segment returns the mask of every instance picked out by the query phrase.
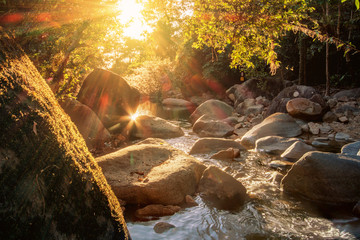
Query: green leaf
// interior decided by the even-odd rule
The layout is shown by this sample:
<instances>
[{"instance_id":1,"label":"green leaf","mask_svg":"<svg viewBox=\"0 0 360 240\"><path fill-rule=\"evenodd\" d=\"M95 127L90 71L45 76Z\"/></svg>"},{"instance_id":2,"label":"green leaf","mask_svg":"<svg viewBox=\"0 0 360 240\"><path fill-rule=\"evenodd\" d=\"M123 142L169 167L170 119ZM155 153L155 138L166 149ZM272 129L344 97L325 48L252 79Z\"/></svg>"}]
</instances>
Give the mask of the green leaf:
<instances>
[{"instance_id":1,"label":"green leaf","mask_svg":"<svg viewBox=\"0 0 360 240\"><path fill-rule=\"evenodd\" d=\"M360 6L360 0L355 0L355 5L358 10Z\"/></svg>"}]
</instances>

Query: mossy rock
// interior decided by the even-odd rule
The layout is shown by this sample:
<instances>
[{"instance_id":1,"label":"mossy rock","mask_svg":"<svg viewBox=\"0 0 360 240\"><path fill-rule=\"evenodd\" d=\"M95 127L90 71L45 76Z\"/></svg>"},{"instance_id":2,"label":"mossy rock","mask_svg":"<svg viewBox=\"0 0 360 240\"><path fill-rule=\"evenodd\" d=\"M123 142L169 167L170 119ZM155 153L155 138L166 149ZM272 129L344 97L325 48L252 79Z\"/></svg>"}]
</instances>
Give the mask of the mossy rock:
<instances>
[{"instance_id":1,"label":"mossy rock","mask_svg":"<svg viewBox=\"0 0 360 240\"><path fill-rule=\"evenodd\" d=\"M75 126L61 108L57 102L49 87L26 55L14 41L0 27L0 131L0 239L130 239L120 205L99 167L89 152L82 137Z\"/></svg>"}]
</instances>

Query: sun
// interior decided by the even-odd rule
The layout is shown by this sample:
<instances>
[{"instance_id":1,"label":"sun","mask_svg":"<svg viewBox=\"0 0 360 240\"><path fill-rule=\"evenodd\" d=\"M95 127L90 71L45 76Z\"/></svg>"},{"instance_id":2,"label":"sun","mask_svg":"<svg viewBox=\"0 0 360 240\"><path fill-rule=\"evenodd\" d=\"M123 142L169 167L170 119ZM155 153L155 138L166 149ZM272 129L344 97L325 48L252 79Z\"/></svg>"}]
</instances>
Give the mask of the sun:
<instances>
[{"instance_id":1,"label":"sun","mask_svg":"<svg viewBox=\"0 0 360 240\"><path fill-rule=\"evenodd\" d=\"M143 33L147 32L146 31L150 32L151 28L143 21L142 11L143 9L143 5L139 3L135 0L119 0L116 5L117 10L121 13L117 17L121 24L125 25L124 31L124 35L135 39L142 39L144 38Z\"/></svg>"}]
</instances>

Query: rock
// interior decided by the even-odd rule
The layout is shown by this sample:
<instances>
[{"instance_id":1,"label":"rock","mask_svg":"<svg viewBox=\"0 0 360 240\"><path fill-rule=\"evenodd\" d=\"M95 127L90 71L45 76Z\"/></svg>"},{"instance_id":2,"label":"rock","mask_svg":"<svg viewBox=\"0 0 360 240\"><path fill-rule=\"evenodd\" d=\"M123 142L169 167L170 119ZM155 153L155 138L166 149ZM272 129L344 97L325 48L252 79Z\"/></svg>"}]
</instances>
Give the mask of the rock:
<instances>
[{"instance_id":1,"label":"rock","mask_svg":"<svg viewBox=\"0 0 360 240\"><path fill-rule=\"evenodd\" d=\"M339 117L339 121L342 123L348 123L349 121L349 119L345 116L341 116L343 117Z\"/></svg>"},{"instance_id":2,"label":"rock","mask_svg":"<svg viewBox=\"0 0 360 240\"><path fill-rule=\"evenodd\" d=\"M184 133L180 127L176 125L171 123L168 121L161 118L147 115L142 115L138 117L137 117L135 121L134 122L134 128L131 134L133 136L137 138L143 139L148 138L163 138L163 139L179 137L184 135Z\"/></svg>"},{"instance_id":3,"label":"rock","mask_svg":"<svg viewBox=\"0 0 360 240\"><path fill-rule=\"evenodd\" d=\"M233 94L235 99L234 103L236 108L239 103L243 102L246 99L252 98L256 98L260 96L263 96L269 99L274 98L284 87L283 83L281 79L273 78L267 78L257 79L253 78L248 80L241 84L237 84L233 86L226 91L227 95Z\"/></svg>"},{"instance_id":4,"label":"rock","mask_svg":"<svg viewBox=\"0 0 360 240\"><path fill-rule=\"evenodd\" d=\"M337 93L332 96L333 98L338 99L343 97L352 98L359 98L360 96L360 88L356 88L354 89L344 90Z\"/></svg>"},{"instance_id":5,"label":"rock","mask_svg":"<svg viewBox=\"0 0 360 240\"><path fill-rule=\"evenodd\" d=\"M330 122L328 123L332 122L337 121L338 117L337 116L334 112L330 111L328 111L328 112L324 114L323 119L322 117L323 122Z\"/></svg>"},{"instance_id":6,"label":"rock","mask_svg":"<svg viewBox=\"0 0 360 240\"><path fill-rule=\"evenodd\" d=\"M356 142L350 143L343 146L341 150L341 154L348 155L355 155L360 156L360 141L358 141Z\"/></svg>"},{"instance_id":7,"label":"rock","mask_svg":"<svg viewBox=\"0 0 360 240\"><path fill-rule=\"evenodd\" d=\"M291 168L294 163L293 162L277 160L276 160L269 162L269 165L271 168L278 169L282 171L285 171Z\"/></svg>"},{"instance_id":8,"label":"rock","mask_svg":"<svg viewBox=\"0 0 360 240\"><path fill-rule=\"evenodd\" d=\"M235 209L240 206L246 201L247 197L246 190L244 186L238 181L230 175L224 172L218 168L214 166L209 166L204 172L202 177L201 177L198 190L201 194L201 196L211 201L220 208L225 209Z\"/></svg>"},{"instance_id":9,"label":"rock","mask_svg":"<svg viewBox=\"0 0 360 240\"><path fill-rule=\"evenodd\" d=\"M195 123L197 119L204 115L206 115L210 116L215 120L219 120L227 118L231 116L233 111L233 107L232 107L226 103L218 100L211 99L203 103L197 108L195 110L191 115L189 120L193 123Z\"/></svg>"},{"instance_id":10,"label":"rock","mask_svg":"<svg viewBox=\"0 0 360 240\"><path fill-rule=\"evenodd\" d=\"M309 132L313 134L314 135L318 135L320 132L320 124L318 123L309 122L308 124L309 128Z\"/></svg>"},{"instance_id":11,"label":"rock","mask_svg":"<svg viewBox=\"0 0 360 240\"><path fill-rule=\"evenodd\" d=\"M201 138L196 141L192 147L189 153L190 154L198 154L216 152L221 150L225 150L229 148L233 148L238 149L242 151L246 149L238 142L233 140L220 138Z\"/></svg>"},{"instance_id":12,"label":"rock","mask_svg":"<svg viewBox=\"0 0 360 240\"><path fill-rule=\"evenodd\" d=\"M312 146L307 144L302 141L297 141L295 142L281 154L281 157L290 160L294 160L296 161L302 157L305 153L317 150Z\"/></svg>"},{"instance_id":13,"label":"rock","mask_svg":"<svg viewBox=\"0 0 360 240\"><path fill-rule=\"evenodd\" d=\"M255 106L251 106L246 109L244 114L247 115L254 114L252 115L257 115L262 113L264 109L264 106L262 105L253 105Z\"/></svg>"},{"instance_id":14,"label":"rock","mask_svg":"<svg viewBox=\"0 0 360 240\"><path fill-rule=\"evenodd\" d=\"M150 205L147 205L146 207L136 210L135 215L138 219L147 219L152 217L156 217L169 216L173 215L181 209L179 206L168 205L166 206L159 204L154 204Z\"/></svg>"},{"instance_id":15,"label":"rock","mask_svg":"<svg viewBox=\"0 0 360 240\"><path fill-rule=\"evenodd\" d=\"M336 133L335 138L336 141L345 141L349 140L350 136L349 134L341 132L337 132L339 133Z\"/></svg>"},{"instance_id":16,"label":"rock","mask_svg":"<svg viewBox=\"0 0 360 240\"><path fill-rule=\"evenodd\" d=\"M204 115L198 119L194 124L192 129L198 136L203 137L218 137L218 138L230 136L233 132L235 128L231 126L227 123L219 120L203 120L205 115Z\"/></svg>"},{"instance_id":17,"label":"rock","mask_svg":"<svg viewBox=\"0 0 360 240\"><path fill-rule=\"evenodd\" d=\"M305 98L310 100L313 99L313 102L320 104L321 107L323 108L327 107L325 101L321 98L323 97L319 96L313 97L318 94L314 88L308 86L300 85L293 85L295 86L288 87L284 89L274 98L265 115L266 116L268 116L272 114L277 112L281 112L286 113L286 105L289 100L296 98ZM295 95L293 94L296 93Z\"/></svg>"},{"instance_id":18,"label":"rock","mask_svg":"<svg viewBox=\"0 0 360 240\"><path fill-rule=\"evenodd\" d=\"M264 105L262 106L266 107L270 106L271 103L267 98L260 96L255 99L256 101L256 103L254 104L259 105Z\"/></svg>"},{"instance_id":19,"label":"rock","mask_svg":"<svg viewBox=\"0 0 360 240\"><path fill-rule=\"evenodd\" d=\"M329 108L333 109L331 108L334 108L337 104L338 103L336 99L332 98L331 98L327 101L327 106L328 104Z\"/></svg>"},{"instance_id":20,"label":"rock","mask_svg":"<svg viewBox=\"0 0 360 240\"><path fill-rule=\"evenodd\" d=\"M234 131L234 135L235 133L238 137L239 138L240 138L245 135L248 131L250 129L246 128L238 128L240 129L235 129Z\"/></svg>"},{"instance_id":21,"label":"rock","mask_svg":"<svg viewBox=\"0 0 360 240\"><path fill-rule=\"evenodd\" d=\"M225 150L222 150L211 156L211 158L219 160L234 160L234 158L236 158L240 157L240 150L238 149L233 148L229 148Z\"/></svg>"},{"instance_id":22,"label":"rock","mask_svg":"<svg viewBox=\"0 0 360 240\"><path fill-rule=\"evenodd\" d=\"M314 201L324 203L335 204L352 203L360 200L360 157L330 153L318 152L309 152L296 162L283 179L281 184L284 191L292 194L299 195Z\"/></svg>"},{"instance_id":23,"label":"rock","mask_svg":"<svg viewBox=\"0 0 360 240\"><path fill-rule=\"evenodd\" d=\"M0 141L0 224L1 228L0 239L130 239L119 203L107 182L101 170L95 162L76 126L65 113L58 103L50 88L31 61L12 38L11 38L0 29L0 74L0 124L1 128Z\"/></svg>"},{"instance_id":24,"label":"rock","mask_svg":"<svg viewBox=\"0 0 360 240\"><path fill-rule=\"evenodd\" d=\"M277 136L268 136L256 140L255 147L255 151L268 153L280 155L281 154L290 146L295 142L301 140L298 138L288 138Z\"/></svg>"},{"instance_id":25,"label":"rock","mask_svg":"<svg viewBox=\"0 0 360 240\"><path fill-rule=\"evenodd\" d=\"M324 134L328 134L332 129L330 125L327 123L322 123L319 127L320 133Z\"/></svg>"},{"instance_id":26,"label":"rock","mask_svg":"<svg viewBox=\"0 0 360 240\"><path fill-rule=\"evenodd\" d=\"M352 116L359 115L360 113L360 108L356 106L351 106L348 102L345 104L337 106L334 110L336 114L340 116L344 115L344 116L349 118L350 117L354 117Z\"/></svg>"},{"instance_id":27,"label":"rock","mask_svg":"<svg viewBox=\"0 0 360 240\"><path fill-rule=\"evenodd\" d=\"M154 227L154 231L159 234L160 234L169 230L173 228L175 228L175 226L171 224L164 222L160 222L156 223Z\"/></svg>"},{"instance_id":28,"label":"rock","mask_svg":"<svg viewBox=\"0 0 360 240\"><path fill-rule=\"evenodd\" d=\"M189 110L193 108L194 106L194 104L193 103L183 99L171 98L167 98L162 101L163 106L170 107L182 107L189 108Z\"/></svg>"},{"instance_id":29,"label":"rock","mask_svg":"<svg viewBox=\"0 0 360 240\"><path fill-rule=\"evenodd\" d=\"M119 150L96 159L103 171L116 196L130 204L136 204L147 205L151 204L174 205L178 205L184 202L185 196L194 194L205 166L192 156L188 155L181 151L172 147L163 140L149 138L139 143Z\"/></svg>"},{"instance_id":30,"label":"rock","mask_svg":"<svg viewBox=\"0 0 360 240\"><path fill-rule=\"evenodd\" d=\"M315 103L305 98L296 98L289 100L286 105L287 112L293 117L298 118L305 120L316 120L320 118L322 113L322 108L319 103Z\"/></svg>"},{"instance_id":31,"label":"rock","mask_svg":"<svg viewBox=\"0 0 360 240\"><path fill-rule=\"evenodd\" d=\"M85 140L88 147L91 148L104 146L104 143L110 140L111 136L108 130L104 126L96 114L87 106L72 98L67 98L62 105L64 110L70 117L77 127L79 131Z\"/></svg>"},{"instance_id":32,"label":"rock","mask_svg":"<svg viewBox=\"0 0 360 240\"><path fill-rule=\"evenodd\" d=\"M263 120L260 124L256 125L242 137L240 141L242 145L248 149L254 148L256 140L266 136L275 136L290 137L294 137L300 135L302 131L300 127L292 117L287 114L281 113L276 113Z\"/></svg>"},{"instance_id":33,"label":"rock","mask_svg":"<svg viewBox=\"0 0 360 240\"><path fill-rule=\"evenodd\" d=\"M228 124L233 127L237 125L239 122L237 117L231 116L227 118L222 120L224 122Z\"/></svg>"},{"instance_id":34,"label":"rock","mask_svg":"<svg viewBox=\"0 0 360 240\"><path fill-rule=\"evenodd\" d=\"M191 207L198 206L198 204L190 195L186 195L185 199L185 203L186 207Z\"/></svg>"},{"instance_id":35,"label":"rock","mask_svg":"<svg viewBox=\"0 0 360 240\"><path fill-rule=\"evenodd\" d=\"M97 68L86 77L82 85L77 98L78 101L90 107L97 115L106 127L109 127L121 122L124 116L129 116L135 112L139 104L140 96L139 91L132 87L122 78L118 75L107 70Z\"/></svg>"}]
</instances>

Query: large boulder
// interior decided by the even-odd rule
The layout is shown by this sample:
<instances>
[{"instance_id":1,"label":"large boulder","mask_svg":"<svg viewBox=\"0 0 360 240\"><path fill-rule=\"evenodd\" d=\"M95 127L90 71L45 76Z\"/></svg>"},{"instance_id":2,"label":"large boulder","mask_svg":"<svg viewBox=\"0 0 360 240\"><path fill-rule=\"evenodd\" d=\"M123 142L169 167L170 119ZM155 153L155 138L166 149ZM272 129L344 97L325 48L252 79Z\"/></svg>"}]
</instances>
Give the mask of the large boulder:
<instances>
[{"instance_id":1,"label":"large boulder","mask_svg":"<svg viewBox=\"0 0 360 240\"><path fill-rule=\"evenodd\" d=\"M210 116L215 120L219 120L227 118L231 116L233 112L233 107L232 107L226 103L218 100L210 99L212 100L208 100L195 109L195 111L191 114L190 119L191 123L195 123L197 119L204 115Z\"/></svg>"},{"instance_id":2,"label":"large boulder","mask_svg":"<svg viewBox=\"0 0 360 240\"><path fill-rule=\"evenodd\" d=\"M122 121L124 116L129 116L134 113L139 105L140 95L139 91L132 87L122 78L118 75L107 70L97 68L86 77L77 96L77 100L91 108L95 112L106 127L112 126Z\"/></svg>"},{"instance_id":3,"label":"large boulder","mask_svg":"<svg viewBox=\"0 0 360 240\"><path fill-rule=\"evenodd\" d=\"M77 127L79 131L85 140L87 145L89 148L100 147L104 145L104 143L110 140L111 136L108 130L104 126L96 114L87 106L72 98L68 98L61 104L64 110L70 117Z\"/></svg>"},{"instance_id":4,"label":"large boulder","mask_svg":"<svg viewBox=\"0 0 360 240\"><path fill-rule=\"evenodd\" d=\"M313 102L320 104L321 108L325 110L327 105L326 104L325 100L321 97L321 95L317 93L315 89L312 87L301 85L293 85L295 86L288 87L282 90L273 100L266 113L266 117L272 114L277 112L281 112L285 113L287 112L286 107L287 102L292 99L297 98L304 98L308 99Z\"/></svg>"},{"instance_id":5,"label":"large boulder","mask_svg":"<svg viewBox=\"0 0 360 240\"><path fill-rule=\"evenodd\" d=\"M1 128L0 141L0 239L130 239L120 205L118 201L97 164L87 148L84 140L74 124L59 105L49 87L26 55L15 42L0 29L0 124Z\"/></svg>"},{"instance_id":6,"label":"large boulder","mask_svg":"<svg viewBox=\"0 0 360 240\"><path fill-rule=\"evenodd\" d=\"M281 154L289 147L295 142L301 140L298 138L289 138L277 136L266 136L268 137L263 137L255 141L255 151L259 152L263 152L267 153L280 155Z\"/></svg>"},{"instance_id":7,"label":"large boulder","mask_svg":"<svg viewBox=\"0 0 360 240\"><path fill-rule=\"evenodd\" d=\"M287 160L296 161L302 157L305 153L312 151L316 151L316 148L303 142L304 141L297 141L295 142L281 154L281 157L287 159Z\"/></svg>"},{"instance_id":8,"label":"large boulder","mask_svg":"<svg viewBox=\"0 0 360 240\"><path fill-rule=\"evenodd\" d=\"M218 120L204 120L205 117L206 119L206 115L204 115L198 119L194 124L192 129L198 136L203 137L216 137L218 138L230 136L233 132L234 128L224 121Z\"/></svg>"},{"instance_id":9,"label":"large boulder","mask_svg":"<svg viewBox=\"0 0 360 240\"><path fill-rule=\"evenodd\" d=\"M147 205L151 204L174 205L178 205L184 202L185 196L194 194L197 188L198 183L205 168L198 160L171 146L161 139L147 139L142 142L103 156L96 159L103 170L104 174L115 193L115 195L130 204L134 204Z\"/></svg>"},{"instance_id":10,"label":"large boulder","mask_svg":"<svg viewBox=\"0 0 360 240\"><path fill-rule=\"evenodd\" d=\"M335 204L355 203L360 200L360 157L354 156L320 152L315 152L306 153L302 158L297 161L283 179L281 183L282 189L286 192L304 197L317 202Z\"/></svg>"},{"instance_id":11,"label":"large boulder","mask_svg":"<svg viewBox=\"0 0 360 240\"><path fill-rule=\"evenodd\" d=\"M188 119L189 117L193 112L196 108L196 106L194 103L187 101L183 99L171 98L167 98L162 101L163 109L163 113L166 117L164 118L169 119Z\"/></svg>"},{"instance_id":12,"label":"large boulder","mask_svg":"<svg viewBox=\"0 0 360 240\"><path fill-rule=\"evenodd\" d=\"M354 98L359 98L360 96L360 88L357 88L353 89L343 90L333 95L332 97L336 99L349 98L347 99Z\"/></svg>"},{"instance_id":13,"label":"large boulder","mask_svg":"<svg viewBox=\"0 0 360 240\"><path fill-rule=\"evenodd\" d=\"M230 139L216 138L201 138L194 143L190 150L189 154L195 154L212 153L216 152L230 148L233 148L241 150L245 150L245 148L238 142Z\"/></svg>"},{"instance_id":14,"label":"large boulder","mask_svg":"<svg viewBox=\"0 0 360 240\"><path fill-rule=\"evenodd\" d=\"M301 128L293 118L287 114L283 113L275 113L263 120L260 124L256 125L251 129L241 138L240 143L248 149L254 148L256 140L268 136L294 137L301 134L302 132Z\"/></svg>"},{"instance_id":15,"label":"large boulder","mask_svg":"<svg viewBox=\"0 0 360 240\"><path fill-rule=\"evenodd\" d=\"M263 96L269 99L274 98L284 87L283 83L280 79L274 78L269 78L257 79L253 78L248 80L241 84L237 84L228 89L226 92L228 96L233 95L233 99L235 107L236 107L242 102L246 99L254 98L254 99L260 96Z\"/></svg>"},{"instance_id":16,"label":"large boulder","mask_svg":"<svg viewBox=\"0 0 360 240\"><path fill-rule=\"evenodd\" d=\"M234 209L240 206L245 202L247 198L246 189L242 184L230 175L225 172L214 166L210 166L204 171L203 175L200 180L198 191L200 192L201 196L215 203L219 207L225 209Z\"/></svg>"},{"instance_id":17,"label":"large boulder","mask_svg":"<svg viewBox=\"0 0 360 240\"><path fill-rule=\"evenodd\" d=\"M355 155L360 156L360 141L358 141L356 142L351 143L344 145L341 149L341 153L345 155Z\"/></svg>"},{"instance_id":18,"label":"large boulder","mask_svg":"<svg viewBox=\"0 0 360 240\"><path fill-rule=\"evenodd\" d=\"M310 121L313 120L319 120L321 119L323 110L320 104L313 102L308 99L304 98L295 98L290 100L289 100L286 105L286 109L289 114L290 115L296 118L297 118Z\"/></svg>"},{"instance_id":19,"label":"large boulder","mask_svg":"<svg viewBox=\"0 0 360 240\"><path fill-rule=\"evenodd\" d=\"M135 122L129 123L134 125L131 135L137 138L143 139L151 137L152 138L161 138L165 139L179 137L184 135L184 133L180 126L178 126L168 121L161 118L147 115L142 115L133 120Z\"/></svg>"}]
</instances>

